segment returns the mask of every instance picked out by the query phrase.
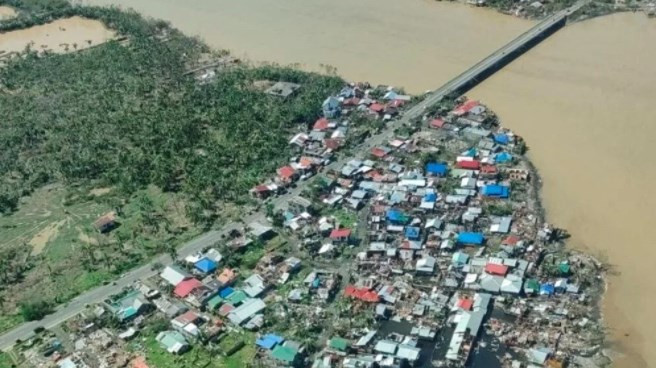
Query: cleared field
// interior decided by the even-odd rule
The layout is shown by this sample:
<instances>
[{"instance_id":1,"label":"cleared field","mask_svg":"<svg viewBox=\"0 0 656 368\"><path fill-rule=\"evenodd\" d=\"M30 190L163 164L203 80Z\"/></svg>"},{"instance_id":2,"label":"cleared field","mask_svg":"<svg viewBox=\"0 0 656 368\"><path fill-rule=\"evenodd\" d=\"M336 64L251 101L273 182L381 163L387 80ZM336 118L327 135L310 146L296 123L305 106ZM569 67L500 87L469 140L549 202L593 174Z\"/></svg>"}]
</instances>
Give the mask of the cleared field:
<instances>
[{"instance_id":1,"label":"cleared field","mask_svg":"<svg viewBox=\"0 0 656 368\"><path fill-rule=\"evenodd\" d=\"M18 306L24 301L45 300L56 303L66 302L80 293L115 278L127 270L145 261L155 254L176 246L199 232L186 220L183 202L175 196L151 187L137 192L126 202L107 190L68 190L55 184L38 190L29 197L23 199L18 211L10 215L0 217L0 255L5 261L0 264L3 268L0 296L4 302L0 306L0 331L6 330L22 321ZM93 227L94 221L104 213L119 210L118 227L107 234L102 234Z\"/></svg>"},{"instance_id":2,"label":"cleared field","mask_svg":"<svg viewBox=\"0 0 656 368\"><path fill-rule=\"evenodd\" d=\"M58 53L63 53L82 49L101 44L111 39L115 36L114 32L110 30L100 21L87 19L78 16L69 18L57 20L53 22L46 24L0 34L0 52L22 52L26 47L30 46L33 50L42 51L50 51ZM3 11L0 9L0 20L3 16Z\"/></svg>"}]
</instances>

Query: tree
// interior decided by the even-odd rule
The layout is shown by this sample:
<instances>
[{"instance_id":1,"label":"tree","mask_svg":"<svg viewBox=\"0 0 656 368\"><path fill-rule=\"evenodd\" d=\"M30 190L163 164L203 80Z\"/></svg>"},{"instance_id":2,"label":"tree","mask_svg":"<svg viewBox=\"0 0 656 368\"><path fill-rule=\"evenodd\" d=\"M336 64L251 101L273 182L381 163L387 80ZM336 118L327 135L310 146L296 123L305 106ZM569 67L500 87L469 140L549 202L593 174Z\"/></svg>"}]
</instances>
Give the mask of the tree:
<instances>
[{"instance_id":1,"label":"tree","mask_svg":"<svg viewBox=\"0 0 656 368\"><path fill-rule=\"evenodd\" d=\"M24 302L20 304L19 309L20 313L24 320L29 321L39 320L53 311L51 303L44 301L31 301L29 302Z\"/></svg>"}]
</instances>

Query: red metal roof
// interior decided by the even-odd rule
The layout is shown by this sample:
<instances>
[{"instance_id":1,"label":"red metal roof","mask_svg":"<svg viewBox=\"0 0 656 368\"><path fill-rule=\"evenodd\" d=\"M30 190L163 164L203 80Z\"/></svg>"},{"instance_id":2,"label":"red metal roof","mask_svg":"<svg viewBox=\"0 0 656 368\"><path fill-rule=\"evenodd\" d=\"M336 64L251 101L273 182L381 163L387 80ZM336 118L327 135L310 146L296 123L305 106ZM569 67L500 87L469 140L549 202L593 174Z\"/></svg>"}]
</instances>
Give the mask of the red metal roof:
<instances>
[{"instance_id":1,"label":"red metal roof","mask_svg":"<svg viewBox=\"0 0 656 368\"><path fill-rule=\"evenodd\" d=\"M344 228L340 229L335 229L331 231L330 238L333 239L339 239L349 237L351 233L351 230L347 228Z\"/></svg>"},{"instance_id":2,"label":"red metal roof","mask_svg":"<svg viewBox=\"0 0 656 368\"><path fill-rule=\"evenodd\" d=\"M371 154L379 158L382 158L386 156L387 154L387 152L381 148L377 147L375 147L371 149Z\"/></svg>"},{"instance_id":3,"label":"red metal roof","mask_svg":"<svg viewBox=\"0 0 656 368\"><path fill-rule=\"evenodd\" d=\"M290 166L285 166L278 169L277 172L280 177L288 179L292 177L293 177L296 172L295 169Z\"/></svg>"},{"instance_id":4,"label":"red metal roof","mask_svg":"<svg viewBox=\"0 0 656 368\"><path fill-rule=\"evenodd\" d=\"M430 126L434 128L441 128L443 127L445 123L443 119L439 118L435 118L430 122Z\"/></svg>"},{"instance_id":5,"label":"red metal roof","mask_svg":"<svg viewBox=\"0 0 656 368\"><path fill-rule=\"evenodd\" d=\"M370 110L375 112L378 113L382 112L384 110L385 106L381 104L377 103L374 103L369 106Z\"/></svg>"},{"instance_id":6,"label":"red metal roof","mask_svg":"<svg viewBox=\"0 0 656 368\"><path fill-rule=\"evenodd\" d=\"M335 149L339 148L340 144L341 144L339 140L335 139L325 139L324 142L325 147L331 149L335 150Z\"/></svg>"},{"instance_id":7,"label":"red metal roof","mask_svg":"<svg viewBox=\"0 0 656 368\"><path fill-rule=\"evenodd\" d=\"M473 304L473 300L470 298L460 298L457 303L457 307L467 311L470 311L472 308Z\"/></svg>"},{"instance_id":8,"label":"red metal roof","mask_svg":"<svg viewBox=\"0 0 656 368\"><path fill-rule=\"evenodd\" d=\"M347 99L346 98L343 102L343 106L355 106L359 104L360 100L359 98L355 97Z\"/></svg>"},{"instance_id":9,"label":"red metal roof","mask_svg":"<svg viewBox=\"0 0 656 368\"><path fill-rule=\"evenodd\" d=\"M465 169L476 170L480 168L480 162L476 160L471 160L473 161L458 161L456 164L457 167L461 169Z\"/></svg>"},{"instance_id":10,"label":"red metal roof","mask_svg":"<svg viewBox=\"0 0 656 368\"><path fill-rule=\"evenodd\" d=\"M462 104L456 107L453 111L454 114L459 115L463 115L465 114L475 107L479 105L479 102L474 100L467 100Z\"/></svg>"},{"instance_id":11,"label":"red metal roof","mask_svg":"<svg viewBox=\"0 0 656 368\"><path fill-rule=\"evenodd\" d=\"M493 165L482 165L480 171L481 169L481 173L486 174L496 174L498 171L497 167Z\"/></svg>"},{"instance_id":12,"label":"red metal roof","mask_svg":"<svg viewBox=\"0 0 656 368\"><path fill-rule=\"evenodd\" d=\"M183 298L187 296L194 290L202 285L200 281L194 278L181 281L174 289L174 294L179 297Z\"/></svg>"},{"instance_id":13,"label":"red metal roof","mask_svg":"<svg viewBox=\"0 0 656 368\"><path fill-rule=\"evenodd\" d=\"M379 296L376 292L371 290L367 288L357 288L352 285L347 285L344 292L344 295L367 302L373 303L379 301Z\"/></svg>"},{"instance_id":14,"label":"red metal roof","mask_svg":"<svg viewBox=\"0 0 656 368\"><path fill-rule=\"evenodd\" d=\"M517 244L520 240L519 236L511 235L509 236L503 240L502 245L513 246L517 245Z\"/></svg>"},{"instance_id":15,"label":"red metal roof","mask_svg":"<svg viewBox=\"0 0 656 368\"><path fill-rule=\"evenodd\" d=\"M485 271L490 274L494 275L505 276L508 271L508 266L496 264L488 263L485 267Z\"/></svg>"},{"instance_id":16,"label":"red metal roof","mask_svg":"<svg viewBox=\"0 0 656 368\"><path fill-rule=\"evenodd\" d=\"M255 187L255 191L260 192L268 192L270 190L268 186L264 185L259 185Z\"/></svg>"},{"instance_id":17,"label":"red metal roof","mask_svg":"<svg viewBox=\"0 0 656 368\"><path fill-rule=\"evenodd\" d=\"M328 119L324 118L319 118L315 123L313 127L313 130L322 131L327 129L329 125L329 123Z\"/></svg>"},{"instance_id":18,"label":"red metal roof","mask_svg":"<svg viewBox=\"0 0 656 368\"><path fill-rule=\"evenodd\" d=\"M301 157L299 161L299 165L303 168L309 168L313 166L315 162L315 160L309 157L304 156L302 157Z\"/></svg>"}]
</instances>

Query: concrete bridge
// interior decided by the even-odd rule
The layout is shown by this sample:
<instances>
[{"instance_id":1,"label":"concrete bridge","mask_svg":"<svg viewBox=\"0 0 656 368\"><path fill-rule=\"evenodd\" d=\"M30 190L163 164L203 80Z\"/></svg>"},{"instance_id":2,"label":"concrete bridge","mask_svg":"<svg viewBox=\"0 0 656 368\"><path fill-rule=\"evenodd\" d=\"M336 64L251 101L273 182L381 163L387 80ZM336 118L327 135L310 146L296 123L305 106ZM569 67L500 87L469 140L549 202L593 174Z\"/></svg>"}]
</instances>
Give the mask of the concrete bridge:
<instances>
[{"instance_id":1,"label":"concrete bridge","mask_svg":"<svg viewBox=\"0 0 656 368\"><path fill-rule=\"evenodd\" d=\"M580 0L572 6L557 13L543 20L482 60L431 93L426 99L405 112L404 117L409 119L421 116L425 108L433 105L448 95L461 95L479 83L558 30L566 24L567 17L591 1L589 0Z\"/></svg>"}]
</instances>

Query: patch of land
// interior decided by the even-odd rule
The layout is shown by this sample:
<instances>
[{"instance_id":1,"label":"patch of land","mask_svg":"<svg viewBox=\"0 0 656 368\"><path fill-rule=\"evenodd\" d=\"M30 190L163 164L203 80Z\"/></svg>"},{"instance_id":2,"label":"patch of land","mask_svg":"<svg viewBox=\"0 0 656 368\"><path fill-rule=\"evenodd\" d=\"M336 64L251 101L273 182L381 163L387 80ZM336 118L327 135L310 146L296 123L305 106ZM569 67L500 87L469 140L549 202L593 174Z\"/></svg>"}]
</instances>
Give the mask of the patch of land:
<instances>
[{"instance_id":1,"label":"patch of land","mask_svg":"<svg viewBox=\"0 0 656 368\"><path fill-rule=\"evenodd\" d=\"M66 220L62 220L56 222L50 223L31 238L28 244L32 247L32 255L39 255L43 251L47 244L50 240L56 237L59 231L60 227L66 223Z\"/></svg>"},{"instance_id":2,"label":"patch of land","mask_svg":"<svg viewBox=\"0 0 656 368\"><path fill-rule=\"evenodd\" d=\"M114 189L110 187L101 187L99 188L95 188L90 190L89 193L94 196L102 196L109 193Z\"/></svg>"},{"instance_id":3,"label":"patch of land","mask_svg":"<svg viewBox=\"0 0 656 368\"><path fill-rule=\"evenodd\" d=\"M42 52L49 51L57 53L64 53L83 49L103 43L115 37L115 32L109 29L100 21L75 16L70 18L60 19L50 23L4 33L0 34L0 52L10 53L11 52L22 52L28 47L36 51Z\"/></svg>"},{"instance_id":4,"label":"patch of land","mask_svg":"<svg viewBox=\"0 0 656 368\"><path fill-rule=\"evenodd\" d=\"M154 255L165 251L169 243L176 244L198 234L198 229L186 219L183 201L175 194L163 192L155 187L149 187L136 193L127 200L109 193L99 197L89 194L89 190L66 188L61 185L49 185L22 199L19 210L10 215L0 217L0 254L6 261L2 265L0 296L4 301L1 307L0 331L6 330L23 321L19 314L19 305L25 301L44 300L55 303L65 302L80 293L108 281ZM121 212L119 219L120 225L109 234L101 234L92 226L98 217L116 208L115 204L124 202L119 208Z\"/></svg>"},{"instance_id":5,"label":"patch of land","mask_svg":"<svg viewBox=\"0 0 656 368\"><path fill-rule=\"evenodd\" d=\"M0 20L10 19L15 17L18 13L13 8L6 6L0 6Z\"/></svg>"}]
</instances>

